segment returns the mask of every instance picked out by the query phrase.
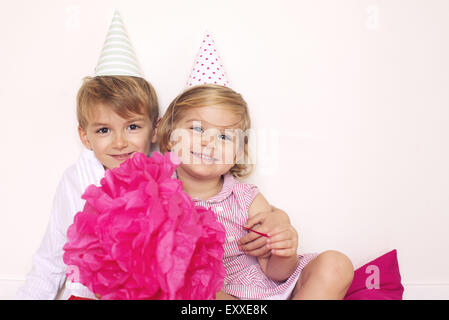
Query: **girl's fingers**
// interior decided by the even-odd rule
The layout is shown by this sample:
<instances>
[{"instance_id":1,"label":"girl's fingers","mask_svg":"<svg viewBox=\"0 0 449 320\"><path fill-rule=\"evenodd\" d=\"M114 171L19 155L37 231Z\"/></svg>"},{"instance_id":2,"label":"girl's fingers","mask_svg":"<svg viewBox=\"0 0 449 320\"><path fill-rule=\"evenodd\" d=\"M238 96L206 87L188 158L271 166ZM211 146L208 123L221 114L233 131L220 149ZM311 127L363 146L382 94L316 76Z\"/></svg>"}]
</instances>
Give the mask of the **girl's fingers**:
<instances>
[{"instance_id":1,"label":"girl's fingers","mask_svg":"<svg viewBox=\"0 0 449 320\"><path fill-rule=\"evenodd\" d=\"M260 257L264 256L268 254L269 255L271 250L266 246L265 246L249 251L245 251L245 255L246 254L251 256Z\"/></svg>"},{"instance_id":2,"label":"girl's fingers","mask_svg":"<svg viewBox=\"0 0 449 320\"><path fill-rule=\"evenodd\" d=\"M267 242L267 240L265 237L259 236L255 240L248 242L244 243L240 243L240 246L241 250L246 251L250 251L258 249L265 246Z\"/></svg>"},{"instance_id":3,"label":"girl's fingers","mask_svg":"<svg viewBox=\"0 0 449 320\"><path fill-rule=\"evenodd\" d=\"M280 233L287 232L285 231L290 231L294 230L292 226L290 225L281 225L283 226L278 226L269 231L268 234L271 238L272 237Z\"/></svg>"},{"instance_id":4,"label":"girl's fingers","mask_svg":"<svg viewBox=\"0 0 449 320\"><path fill-rule=\"evenodd\" d=\"M257 233L250 230L246 230L248 231L248 234L243 237L239 240L239 244L243 244L251 242L261 237L262 237L265 239L267 238ZM255 231L266 234L267 232L266 228L260 225L257 225L251 228L252 229Z\"/></svg>"},{"instance_id":5,"label":"girl's fingers","mask_svg":"<svg viewBox=\"0 0 449 320\"><path fill-rule=\"evenodd\" d=\"M239 244L240 249L246 253L247 254L251 256L259 257L264 255L270 253L270 249L266 246L267 240L265 237L259 236L258 238L250 242L248 242L244 244Z\"/></svg>"},{"instance_id":6,"label":"girl's fingers","mask_svg":"<svg viewBox=\"0 0 449 320\"><path fill-rule=\"evenodd\" d=\"M291 240L283 240L285 241L280 241L273 243L271 243L267 244L267 247L273 250L292 249L296 249L295 241Z\"/></svg>"},{"instance_id":7,"label":"girl's fingers","mask_svg":"<svg viewBox=\"0 0 449 320\"><path fill-rule=\"evenodd\" d=\"M280 241L291 239L292 239L291 235L289 233L285 232L284 233L280 233L273 236L270 236L267 242L270 243L274 243Z\"/></svg>"},{"instance_id":8,"label":"girl's fingers","mask_svg":"<svg viewBox=\"0 0 449 320\"><path fill-rule=\"evenodd\" d=\"M272 249L271 251L272 255L274 255L284 257L290 257L294 255L296 255L296 250L292 249Z\"/></svg>"},{"instance_id":9,"label":"girl's fingers","mask_svg":"<svg viewBox=\"0 0 449 320\"><path fill-rule=\"evenodd\" d=\"M248 234L247 234L241 238L240 238L238 242L240 245L244 245L248 243L252 242L257 239L261 237L263 237L262 236L256 233L252 232L248 232Z\"/></svg>"},{"instance_id":10,"label":"girl's fingers","mask_svg":"<svg viewBox=\"0 0 449 320\"><path fill-rule=\"evenodd\" d=\"M270 235L269 240L268 238L268 243L274 243L279 241L290 240L297 240L297 238L298 238L296 233L290 230L285 230L284 232L278 233L274 235Z\"/></svg>"}]
</instances>

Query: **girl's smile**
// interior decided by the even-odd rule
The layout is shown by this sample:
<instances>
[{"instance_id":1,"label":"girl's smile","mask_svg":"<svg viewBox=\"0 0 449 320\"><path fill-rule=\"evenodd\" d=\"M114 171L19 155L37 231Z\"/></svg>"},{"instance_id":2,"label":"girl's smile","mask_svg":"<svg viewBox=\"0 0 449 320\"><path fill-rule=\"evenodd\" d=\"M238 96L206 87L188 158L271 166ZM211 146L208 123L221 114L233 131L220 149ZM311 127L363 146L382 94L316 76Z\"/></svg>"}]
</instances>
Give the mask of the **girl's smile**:
<instances>
[{"instance_id":1,"label":"girl's smile","mask_svg":"<svg viewBox=\"0 0 449 320\"><path fill-rule=\"evenodd\" d=\"M199 153L191 151L191 155L192 153L195 157L199 158L204 161L202 162L209 163L213 163L218 161L219 160L215 158L203 153Z\"/></svg>"}]
</instances>

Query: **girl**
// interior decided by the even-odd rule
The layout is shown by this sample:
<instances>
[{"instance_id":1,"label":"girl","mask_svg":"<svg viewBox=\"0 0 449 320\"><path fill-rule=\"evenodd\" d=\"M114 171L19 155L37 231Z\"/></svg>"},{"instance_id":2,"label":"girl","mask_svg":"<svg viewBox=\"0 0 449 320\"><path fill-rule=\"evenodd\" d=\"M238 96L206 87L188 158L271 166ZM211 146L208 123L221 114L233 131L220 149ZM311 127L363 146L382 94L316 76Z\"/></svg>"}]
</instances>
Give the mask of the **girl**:
<instances>
[{"instance_id":1,"label":"girl","mask_svg":"<svg viewBox=\"0 0 449 320\"><path fill-rule=\"evenodd\" d=\"M183 183L184 190L191 196L196 204L212 209L226 230L226 242L224 246L224 264L226 271L223 290L228 296L220 294L216 297L251 299L342 299L352 281L353 268L349 259L344 255L336 251L327 251L320 254L297 255L298 238L297 232L287 220L274 227L265 234L267 245L271 250L266 254L255 256L245 254L238 241L249 232L244 227L248 220L261 212L270 210L270 205L254 184L246 184L237 180L248 175L252 168L248 160L248 131L250 127L250 120L247 105L240 94L227 87L207 84L188 88L171 103L159 125L158 139L161 152L173 151L182 160L177 170L177 176Z\"/></svg>"}]
</instances>

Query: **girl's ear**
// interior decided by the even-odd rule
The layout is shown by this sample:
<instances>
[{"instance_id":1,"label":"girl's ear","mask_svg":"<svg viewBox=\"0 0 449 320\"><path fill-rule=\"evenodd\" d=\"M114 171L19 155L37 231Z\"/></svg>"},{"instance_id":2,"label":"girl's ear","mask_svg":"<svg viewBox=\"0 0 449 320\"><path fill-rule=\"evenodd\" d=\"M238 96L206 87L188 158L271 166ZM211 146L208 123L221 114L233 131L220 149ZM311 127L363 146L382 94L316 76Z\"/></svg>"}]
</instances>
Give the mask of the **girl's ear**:
<instances>
[{"instance_id":1,"label":"girl's ear","mask_svg":"<svg viewBox=\"0 0 449 320\"><path fill-rule=\"evenodd\" d=\"M236 149L235 152L235 158L234 160L236 164L240 164L245 161L245 152L248 146L245 140L245 137L240 137L242 136L238 135L237 140L235 144Z\"/></svg>"},{"instance_id":2,"label":"girl's ear","mask_svg":"<svg viewBox=\"0 0 449 320\"><path fill-rule=\"evenodd\" d=\"M237 153L235 155L234 163L237 164L242 164L240 163L244 162L244 152L239 152L238 150Z\"/></svg>"},{"instance_id":3,"label":"girl's ear","mask_svg":"<svg viewBox=\"0 0 449 320\"><path fill-rule=\"evenodd\" d=\"M91 144L88 139L86 130L79 126L78 127L78 131L80 139L82 143L87 149L92 150L92 148Z\"/></svg>"},{"instance_id":4,"label":"girl's ear","mask_svg":"<svg viewBox=\"0 0 449 320\"><path fill-rule=\"evenodd\" d=\"M153 135L151 141L153 144L157 142L157 139L158 129L161 119L159 116L158 118L153 129Z\"/></svg>"}]
</instances>

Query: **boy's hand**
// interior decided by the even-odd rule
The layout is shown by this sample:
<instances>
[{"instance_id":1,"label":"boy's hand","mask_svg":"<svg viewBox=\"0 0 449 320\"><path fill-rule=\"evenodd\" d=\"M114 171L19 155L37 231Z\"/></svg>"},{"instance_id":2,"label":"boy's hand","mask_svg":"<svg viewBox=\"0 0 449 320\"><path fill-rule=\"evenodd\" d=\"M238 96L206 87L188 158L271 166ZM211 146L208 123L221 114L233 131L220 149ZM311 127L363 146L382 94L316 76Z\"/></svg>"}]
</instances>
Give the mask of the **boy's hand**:
<instances>
[{"instance_id":1,"label":"boy's hand","mask_svg":"<svg viewBox=\"0 0 449 320\"><path fill-rule=\"evenodd\" d=\"M276 256L288 258L289 257L296 256L297 252L298 244L298 236L297 232L293 226L289 224L284 224L274 229L270 233L270 237L267 241L267 247L271 250L271 254Z\"/></svg>"},{"instance_id":2,"label":"boy's hand","mask_svg":"<svg viewBox=\"0 0 449 320\"><path fill-rule=\"evenodd\" d=\"M283 211L271 206L273 210L259 213L248 219L247 224L244 226L262 233L269 234L277 228L275 227L290 225L290 220L287 214ZM267 238L250 231L249 233L240 239L239 242L240 247L246 254L258 257L269 256L271 250L266 246L267 242Z\"/></svg>"}]
</instances>

